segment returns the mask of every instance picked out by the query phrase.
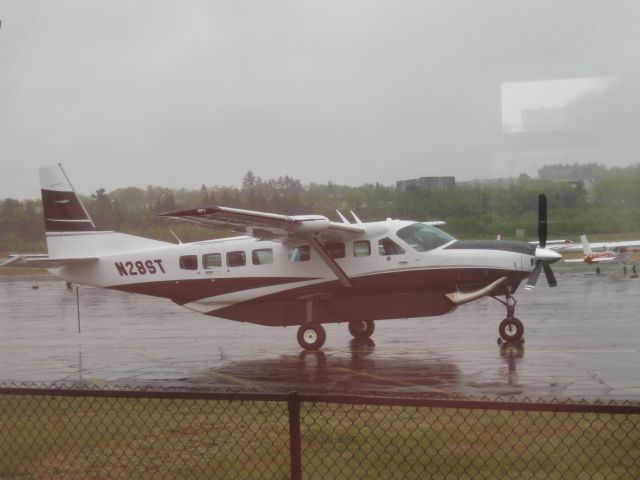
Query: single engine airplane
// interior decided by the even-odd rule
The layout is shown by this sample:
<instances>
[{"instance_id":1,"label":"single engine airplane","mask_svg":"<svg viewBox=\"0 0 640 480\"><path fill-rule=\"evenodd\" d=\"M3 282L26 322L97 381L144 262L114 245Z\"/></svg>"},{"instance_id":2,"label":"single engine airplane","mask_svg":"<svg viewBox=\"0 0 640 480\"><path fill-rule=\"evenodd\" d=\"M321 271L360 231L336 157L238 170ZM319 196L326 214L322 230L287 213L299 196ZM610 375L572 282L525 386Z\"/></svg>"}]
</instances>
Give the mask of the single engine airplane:
<instances>
[{"instance_id":1,"label":"single engine airplane","mask_svg":"<svg viewBox=\"0 0 640 480\"><path fill-rule=\"evenodd\" d=\"M159 216L243 234L235 237L184 244L174 244L111 231L97 229L61 166L40 168L40 176L48 255L14 255L4 264L41 266L68 282L166 298L188 309L220 318L271 326L298 326L297 339L302 348L311 350L321 348L327 338L323 324L347 322L351 334L358 339L367 339L373 334L375 320L443 315L461 305L489 295L506 306L507 314L498 327L504 341L517 341L523 336L524 326L515 316L515 293L521 282L527 280L527 288L533 288L543 270L550 286L556 286L556 279L549 265L560 259L559 254L545 247L547 232L546 196L539 196L539 246L513 241L478 241L458 240L428 223L389 219L377 222L362 222L355 216L352 224L340 213L341 222L334 222L321 215L284 215L217 206L163 213Z\"/></svg>"},{"instance_id":2,"label":"single engine airplane","mask_svg":"<svg viewBox=\"0 0 640 480\"><path fill-rule=\"evenodd\" d=\"M623 243L626 245L610 246L614 243L607 244L603 242L598 245L604 250L597 252L593 252L593 247L589 242L585 234L580 236L584 256L580 259L569 259L563 260L568 263L582 263L595 266L597 275L601 273L600 265L607 264L622 264L625 275L627 271L627 265L631 264L633 273L636 274L636 265L632 258L636 251L630 247L638 243L634 241L626 242L614 242L617 243Z\"/></svg>"},{"instance_id":3,"label":"single engine airplane","mask_svg":"<svg viewBox=\"0 0 640 480\"><path fill-rule=\"evenodd\" d=\"M640 240L626 240L624 241L596 242L588 242L592 252L607 251L607 250L614 251L621 251L625 249L631 249L636 251L640 251ZM578 252L580 251L584 253L584 247L581 236L581 243L574 243L568 240L566 245L560 249L564 252Z\"/></svg>"}]
</instances>

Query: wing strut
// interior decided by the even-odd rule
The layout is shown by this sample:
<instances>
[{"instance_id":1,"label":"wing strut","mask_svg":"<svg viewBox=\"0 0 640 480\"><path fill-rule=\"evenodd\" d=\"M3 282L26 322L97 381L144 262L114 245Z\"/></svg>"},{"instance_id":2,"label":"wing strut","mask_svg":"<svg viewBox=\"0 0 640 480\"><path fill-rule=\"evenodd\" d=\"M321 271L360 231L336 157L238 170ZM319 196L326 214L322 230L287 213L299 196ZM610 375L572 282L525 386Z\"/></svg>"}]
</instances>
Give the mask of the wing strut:
<instances>
[{"instance_id":1,"label":"wing strut","mask_svg":"<svg viewBox=\"0 0 640 480\"><path fill-rule=\"evenodd\" d=\"M315 237L309 240L310 245L318 254L321 258L338 278L338 279L343 286L349 288L354 287L347 275L329 254L323 244Z\"/></svg>"}]
</instances>

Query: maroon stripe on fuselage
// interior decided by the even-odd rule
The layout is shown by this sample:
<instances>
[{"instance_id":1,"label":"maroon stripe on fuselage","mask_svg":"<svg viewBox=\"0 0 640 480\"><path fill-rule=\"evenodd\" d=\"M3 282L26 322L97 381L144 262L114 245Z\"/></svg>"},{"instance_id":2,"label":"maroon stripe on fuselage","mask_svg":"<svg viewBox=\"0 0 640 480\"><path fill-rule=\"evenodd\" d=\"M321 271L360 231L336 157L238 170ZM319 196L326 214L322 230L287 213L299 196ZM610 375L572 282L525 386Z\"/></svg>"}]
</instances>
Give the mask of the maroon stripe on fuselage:
<instances>
[{"instance_id":1,"label":"maroon stripe on fuselage","mask_svg":"<svg viewBox=\"0 0 640 480\"><path fill-rule=\"evenodd\" d=\"M176 303L181 305L210 297L247 290L277 285L313 280L313 277L244 277L242 278L213 278L186 280L174 280L116 285L107 288L133 293L169 298Z\"/></svg>"},{"instance_id":2,"label":"maroon stripe on fuselage","mask_svg":"<svg viewBox=\"0 0 640 480\"><path fill-rule=\"evenodd\" d=\"M85 221L54 220L45 218L45 232L78 232L95 231L95 228L89 220Z\"/></svg>"},{"instance_id":3,"label":"maroon stripe on fuselage","mask_svg":"<svg viewBox=\"0 0 640 480\"><path fill-rule=\"evenodd\" d=\"M503 295L508 292L513 293L519 284L530 273L506 270L468 269L439 269L397 272L353 278L354 289L343 287L338 280L296 288L256 298L211 311L208 315L231 320L273 326L301 325L306 319L306 305L302 298L314 298L314 321L320 323L331 323L365 319L376 320L399 318L410 318L436 316L445 314L456 308L444 294L458 290L469 291L481 288L506 275L510 280L491 295Z\"/></svg>"},{"instance_id":4,"label":"maroon stripe on fuselage","mask_svg":"<svg viewBox=\"0 0 640 480\"><path fill-rule=\"evenodd\" d=\"M504 276L510 279L509 286L516 286L530 273L519 271L461 268L457 269L429 269L383 273L352 278L353 288L343 287L336 279L312 285L297 287L293 285L285 291L259 297L255 301L270 300L280 298L298 298L309 295L326 294L345 296L367 294L436 292L447 293L458 290L467 291L477 290ZM181 305L211 297L269 286L290 284L316 279L313 277L245 277L241 278L211 278L187 280L174 280L116 285L107 288L128 292L168 298Z\"/></svg>"}]
</instances>

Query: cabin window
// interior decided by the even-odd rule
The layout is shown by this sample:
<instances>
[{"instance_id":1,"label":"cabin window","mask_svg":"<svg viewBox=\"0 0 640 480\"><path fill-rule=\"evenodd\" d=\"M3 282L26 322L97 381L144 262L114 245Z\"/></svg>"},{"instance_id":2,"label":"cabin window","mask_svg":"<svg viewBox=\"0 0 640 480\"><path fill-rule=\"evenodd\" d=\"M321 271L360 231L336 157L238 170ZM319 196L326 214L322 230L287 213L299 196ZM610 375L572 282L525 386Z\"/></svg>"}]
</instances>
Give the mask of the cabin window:
<instances>
[{"instance_id":1,"label":"cabin window","mask_svg":"<svg viewBox=\"0 0 640 480\"><path fill-rule=\"evenodd\" d=\"M399 245L389 238L383 238L378 241L378 248L379 254L384 256L393 255L404 254L405 252L403 248L399 246Z\"/></svg>"},{"instance_id":2,"label":"cabin window","mask_svg":"<svg viewBox=\"0 0 640 480\"><path fill-rule=\"evenodd\" d=\"M181 269L192 270L198 270L198 260L197 255L186 255L179 258L179 264Z\"/></svg>"},{"instance_id":3,"label":"cabin window","mask_svg":"<svg viewBox=\"0 0 640 480\"><path fill-rule=\"evenodd\" d=\"M328 252L331 257L335 259L341 258L345 258L345 244L342 242L336 242L334 243L329 243L325 244L325 248Z\"/></svg>"},{"instance_id":4,"label":"cabin window","mask_svg":"<svg viewBox=\"0 0 640 480\"><path fill-rule=\"evenodd\" d=\"M273 249L257 249L252 251L252 263L256 265L273 264Z\"/></svg>"},{"instance_id":5,"label":"cabin window","mask_svg":"<svg viewBox=\"0 0 640 480\"><path fill-rule=\"evenodd\" d=\"M288 249L288 253L289 261L293 263L301 262L310 260L310 248L307 244L302 246L292 247Z\"/></svg>"},{"instance_id":6,"label":"cabin window","mask_svg":"<svg viewBox=\"0 0 640 480\"><path fill-rule=\"evenodd\" d=\"M246 263L246 255L244 251L233 251L226 254L226 258L227 266L231 267L235 267L244 266Z\"/></svg>"},{"instance_id":7,"label":"cabin window","mask_svg":"<svg viewBox=\"0 0 640 480\"><path fill-rule=\"evenodd\" d=\"M420 252L428 251L448 243L455 239L443 231L434 227L421 223L415 223L397 231L396 235L417 251Z\"/></svg>"},{"instance_id":8,"label":"cabin window","mask_svg":"<svg viewBox=\"0 0 640 480\"><path fill-rule=\"evenodd\" d=\"M354 256L358 257L371 256L371 246L368 240L362 241L353 241L353 248Z\"/></svg>"},{"instance_id":9,"label":"cabin window","mask_svg":"<svg viewBox=\"0 0 640 480\"><path fill-rule=\"evenodd\" d=\"M207 269L211 268L222 267L222 259L220 253L210 253L202 255L202 260L203 268Z\"/></svg>"}]
</instances>

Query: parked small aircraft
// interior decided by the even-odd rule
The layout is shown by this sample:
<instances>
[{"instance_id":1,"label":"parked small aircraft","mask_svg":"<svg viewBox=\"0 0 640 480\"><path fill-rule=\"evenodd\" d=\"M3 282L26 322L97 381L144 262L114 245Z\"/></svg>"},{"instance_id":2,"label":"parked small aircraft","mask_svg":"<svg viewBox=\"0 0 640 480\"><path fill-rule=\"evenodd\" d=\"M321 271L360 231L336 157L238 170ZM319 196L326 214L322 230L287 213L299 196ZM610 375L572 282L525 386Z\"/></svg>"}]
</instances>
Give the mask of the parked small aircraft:
<instances>
[{"instance_id":1,"label":"parked small aircraft","mask_svg":"<svg viewBox=\"0 0 640 480\"><path fill-rule=\"evenodd\" d=\"M624 273L627 273L627 265L631 263L633 273L636 274L636 265L632 258L636 251L632 249L628 245L638 245L638 242L633 241L625 242L616 242L618 246L610 246L614 243L607 244L603 243L598 244L604 251L596 252L593 251L593 244L590 244L585 234L580 236L584 257L581 259L566 259L565 262L572 263L583 263L589 265L595 265L597 274L601 273L600 265L605 264L623 264ZM618 244L622 243L626 244L623 246Z\"/></svg>"},{"instance_id":2,"label":"parked small aircraft","mask_svg":"<svg viewBox=\"0 0 640 480\"><path fill-rule=\"evenodd\" d=\"M321 215L302 215L290 216L215 206L164 213L160 216L244 234L236 237L185 244L175 244L109 231L98 231L61 167L40 168L48 256L15 255L4 263L48 268L55 275L69 282L167 298L186 308L215 317L272 326L298 326L297 340L303 349L319 349L325 342L324 323L348 322L349 331L357 339L367 339L373 334L375 320L442 315L465 303L487 296L500 301L507 309L507 316L499 325L500 336L506 341L520 340L525 326L514 316L516 301L513 295L522 281L527 279L527 288L534 288L542 269L550 286L557 286L550 265L560 259L559 254L545 247L547 232L546 196L539 196L539 246L513 241L459 241L429 223L389 219L378 222L362 222L355 216L352 224L340 213L341 222L333 222Z\"/></svg>"},{"instance_id":3,"label":"parked small aircraft","mask_svg":"<svg viewBox=\"0 0 640 480\"><path fill-rule=\"evenodd\" d=\"M611 250L612 251L628 249L640 250L640 240L628 240L624 241L600 242L589 242L590 249L594 252ZM569 241L566 245L560 249L564 252L576 252L581 251L584 253L583 243L574 243ZM553 248L550 245L549 248Z\"/></svg>"}]
</instances>

